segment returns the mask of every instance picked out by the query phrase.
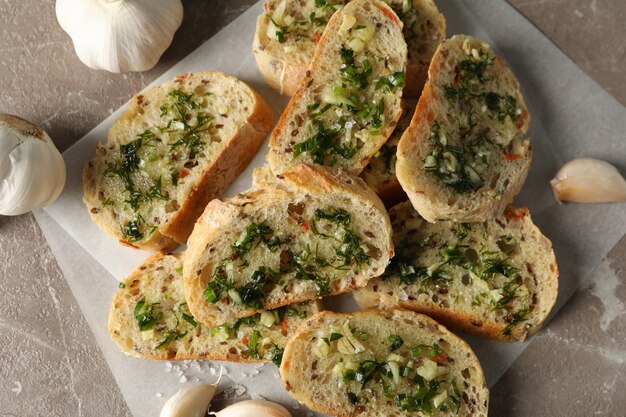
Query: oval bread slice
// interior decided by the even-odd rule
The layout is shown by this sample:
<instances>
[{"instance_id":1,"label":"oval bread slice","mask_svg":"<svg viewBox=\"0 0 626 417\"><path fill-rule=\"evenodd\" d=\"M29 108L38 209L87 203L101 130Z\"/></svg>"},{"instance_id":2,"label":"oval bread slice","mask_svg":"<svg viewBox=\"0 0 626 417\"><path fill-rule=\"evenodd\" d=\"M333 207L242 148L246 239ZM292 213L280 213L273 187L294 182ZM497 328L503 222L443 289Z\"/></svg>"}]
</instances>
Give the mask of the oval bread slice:
<instances>
[{"instance_id":1,"label":"oval bread slice","mask_svg":"<svg viewBox=\"0 0 626 417\"><path fill-rule=\"evenodd\" d=\"M398 179L418 212L428 221L444 220L478 222L500 215L523 186L531 161L531 149L529 141L523 138L528 130L530 119L518 82L504 61L494 53L488 45L468 36L455 36L440 45L429 68L429 80L425 86L411 124L402 137L398 146L396 172Z\"/></svg>"},{"instance_id":2,"label":"oval bread slice","mask_svg":"<svg viewBox=\"0 0 626 417\"><path fill-rule=\"evenodd\" d=\"M302 165L293 167L276 178L264 181L261 187L252 189L224 202L217 200L212 201L198 221L189 241L184 264L185 295L191 312L199 321L209 326L217 325L254 314L260 310L273 308L327 295L342 293L365 285L372 278L382 273L393 255L389 219L382 203L375 194L362 180L344 175L332 175L323 167Z\"/></svg>"},{"instance_id":3,"label":"oval bread slice","mask_svg":"<svg viewBox=\"0 0 626 417\"><path fill-rule=\"evenodd\" d=\"M349 314L322 312L307 320L289 341L284 353L280 371L283 383L290 396L316 411L339 417L370 416L393 416L397 417L424 416L466 416L487 417L489 394L481 366L470 347L462 340L428 317L408 310L368 310Z\"/></svg>"},{"instance_id":4,"label":"oval bread slice","mask_svg":"<svg viewBox=\"0 0 626 417\"><path fill-rule=\"evenodd\" d=\"M91 216L101 229L128 245L149 250L171 249L186 241L196 220L210 200L221 196L226 188L248 164L262 144L273 123L273 113L264 100L242 81L219 72L208 71L183 75L135 96L127 109L109 130L108 144L98 144L95 158L86 164L83 175L84 199Z\"/></svg>"},{"instance_id":5,"label":"oval bread slice","mask_svg":"<svg viewBox=\"0 0 626 417\"><path fill-rule=\"evenodd\" d=\"M398 143L402 135L409 125L411 121L416 105L414 101L403 100L402 111L402 115L396 126L395 130L392 134L370 161L363 171L360 176L379 196L388 208L408 199L408 197L402 188L395 174L397 157L396 156Z\"/></svg>"},{"instance_id":6,"label":"oval bread slice","mask_svg":"<svg viewBox=\"0 0 626 417\"><path fill-rule=\"evenodd\" d=\"M346 0L266 0L264 4L264 14L258 17L253 47L253 52L259 68L267 82L282 94L293 95L306 73L322 34L332 14L346 4ZM432 0L386 0L403 23L403 34L408 47L408 58L404 95L410 97L418 97L426 80L428 66L437 46L445 37L446 27L445 20Z\"/></svg>"},{"instance_id":7,"label":"oval bread slice","mask_svg":"<svg viewBox=\"0 0 626 417\"><path fill-rule=\"evenodd\" d=\"M396 255L384 275L371 281L367 287L354 293L356 301L363 307L390 307L399 306L427 314L450 327L505 341L521 341L538 330L555 303L558 291L558 269L551 243L533 223L527 209L508 207L504 214L483 223L426 222L413 208L408 201L390 210L396 248Z\"/></svg>"},{"instance_id":8,"label":"oval bread slice","mask_svg":"<svg viewBox=\"0 0 626 417\"><path fill-rule=\"evenodd\" d=\"M314 163L344 170L353 175L358 175L394 130L397 121L401 114L401 99L407 52L402 33L402 24L387 4L377 0L353 0L345 7L333 15L321 39L310 67L298 90L291 99L270 137L269 166L276 175L293 165Z\"/></svg>"},{"instance_id":9,"label":"oval bread slice","mask_svg":"<svg viewBox=\"0 0 626 417\"><path fill-rule=\"evenodd\" d=\"M304 319L318 312L320 308L316 302L287 306L273 311L265 312L221 326L209 328L197 322L189 312L183 293L182 254L175 255L159 253L149 258L124 280L114 297L110 308L108 326L111 337L123 352L132 356L155 359L182 360L225 360L237 362L262 362L271 361L280 365L282 353L288 339Z\"/></svg>"}]
</instances>

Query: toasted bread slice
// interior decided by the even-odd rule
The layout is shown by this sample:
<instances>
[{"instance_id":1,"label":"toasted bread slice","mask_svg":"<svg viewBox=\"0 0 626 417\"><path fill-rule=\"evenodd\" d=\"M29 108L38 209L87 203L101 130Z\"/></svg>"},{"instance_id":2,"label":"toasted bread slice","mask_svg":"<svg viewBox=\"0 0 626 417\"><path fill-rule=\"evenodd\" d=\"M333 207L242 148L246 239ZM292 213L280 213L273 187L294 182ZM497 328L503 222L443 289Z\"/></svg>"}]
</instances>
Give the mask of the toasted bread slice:
<instances>
[{"instance_id":1,"label":"toasted bread slice","mask_svg":"<svg viewBox=\"0 0 626 417\"><path fill-rule=\"evenodd\" d=\"M446 220L472 222L480 222L500 215L523 186L531 161L531 143L524 138L529 128L530 118L518 82L503 60L494 53L488 45L468 36L455 36L440 45L429 68L429 77L410 126L403 135L398 146L396 176L418 212L428 221Z\"/></svg>"},{"instance_id":2,"label":"toasted bread slice","mask_svg":"<svg viewBox=\"0 0 626 417\"><path fill-rule=\"evenodd\" d=\"M287 306L273 311L265 312L226 325L210 328L198 323L188 311L183 291L182 265L181 254L176 255L157 253L149 258L123 281L111 304L108 326L112 339L124 353L132 356L155 359L194 360L204 359L243 362L272 362L279 364L287 340L305 319L319 311L319 306L315 301Z\"/></svg>"},{"instance_id":3,"label":"toasted bread slice","mask_svg":"<svg viewBox=\"0 0 626 417\"><path fill-rule=\"evenodd\" d=\"M397 146L400 139L405 130L409 126L416 106L416 102L403 100L402 105L403 113L394 131L390 137L370 161L363 171L360 176L379 196L386 206L390 208L399 203L408 200L408 197L402 188L395 174L397 157L396 156Z\"/></svg>"},{"instance_id":4,"label":"toasted bread slice","mask_svg":"<svg viewBox=\"0 0 626 417\"><path fill-rule=\"evenodd\" d=\"M302 165L293 167L274 179L224 202L217 200L212 201L198 221L189 241L184 264L185 294L191 312L197 320L209 326L217 325L254 314L261 309L270 309L327 295L342 293L365 285L372 278L382 273L393 255L389 220L382 203L372 190L360 179L343 175L332 175L323 167Z\"/></svg>"},{"instance_id":5,"label":"toasted bread slice","mask_svg":"<svg viewBox=\"0 0 626 417\"><path fill-rule=\"evenodd\" d=\"M262 144L273 123L273 113L264 100L254 91L240 80L219 72L208 71L184 75L135 96L127 109L109 131L108 144L97 144L96 157L86 164L83 175L84 199L91 216L101 229L128 245L149 250L171 249L185 242L208 201L221 196L225 189L248 164Z\"/></svg>"},{"instance_id":6,"label":"toasted bread slice","mask_svg":"<svg viewBox=\"0 0 626 417\"><path fill-rule=\"evenodd\" d=\"M358 175L391 134L401 114L401 99L407 51L402 34L402 24L387 4L377 0L354 0L332 16L319 44L309 70L281 117L270 138L269 166L275 174L280 174L289 166L305 163L313 163L344 170L353 175Z\"/></svg>"},{"instance_id":7,"label":"toasted bread slice","mask_svg":"<svg viewBox=\"0 0 626 417\"><path fill-rule=\"evenodd\" d=\"M505 341L521 341L538 330L555 303L558 291L558 269L551 243L533 223L527 209L508 207L504 214L483 223L465 223L439 222L431 224L422 219L408 201L398 205L390 211L397 253L383 276L371 281L366 288L355 292L355 298L362 307L390 307L399 306L427 314L450 327Z\"/></svg>"},{"instance_id":8,"label":"toasted bread slice","mask_svg":"<svg viewBox=\"0 0 626 417\"><path fill-rule=\"evenodd\" d=\"M290 396L314 410L337 417L380 416L410 417L415 416L466 416L487 417L489 394L480 363L468 345L441 325L426 316L406 310L368 310L349 314L322 312L309 319L296 332L285 349L280 371L283 383Z\"/></svg>"},{"instance_id":9,"label":"toasted bread slice","mask_svg":"<svg viewBox=\"0 0 626 417\"><path fill-rule=\"evenodd\" d=\"M332 14L346 4L346 0L326 0L322 2L311 0L266 0L264 4L264 14L258 17L253 47L253 51L259 68L267 82L282 94L293 95L304 77L312 59L321 36ZM428 66L438 44L445 39L446 26L444 17L438 10L432 0L385 0L392 8L403 23L403 33L408 49L408 59L405 82L404 95L410 97L418 97L426 80Z\"/></svg>"}]
</instances>

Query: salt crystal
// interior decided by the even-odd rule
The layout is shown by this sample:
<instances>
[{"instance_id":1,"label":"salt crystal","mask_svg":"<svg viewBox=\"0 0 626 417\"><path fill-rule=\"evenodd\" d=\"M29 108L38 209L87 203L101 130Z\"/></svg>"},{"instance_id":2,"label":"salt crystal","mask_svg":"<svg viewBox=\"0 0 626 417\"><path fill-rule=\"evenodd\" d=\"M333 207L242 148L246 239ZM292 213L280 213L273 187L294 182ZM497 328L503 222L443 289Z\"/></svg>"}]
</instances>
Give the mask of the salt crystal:
<instances>
[{"instance_id":1,"label":"salt crystal","mask_svg":"<svg viewBox=\"0 0 626 417\"><path fill-rule=\"evenodd\" d=\"M163 395L159 392L157 392L156 395L157 398L161 398L162 396Z\"/></svg>"},{"instance_id":2,"label":"salt crystal","mask_svg":"<svg viewBox=\"0 0 626 417\"><path fill-rule=\"evenodd\" d=\"M187 377L184 375L182 375L179 380L180 383L185 383L187 381Z\"/></svg>"}]
</instances>

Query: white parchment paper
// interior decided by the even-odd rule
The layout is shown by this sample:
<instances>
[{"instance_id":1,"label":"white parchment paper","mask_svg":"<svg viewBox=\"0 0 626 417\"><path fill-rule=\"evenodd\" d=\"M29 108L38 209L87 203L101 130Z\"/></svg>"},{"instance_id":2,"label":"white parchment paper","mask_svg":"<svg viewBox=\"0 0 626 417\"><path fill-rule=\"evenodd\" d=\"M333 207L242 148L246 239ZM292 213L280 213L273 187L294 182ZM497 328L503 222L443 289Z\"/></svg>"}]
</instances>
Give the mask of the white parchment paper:
<instances>
[{"instance_id":1,"label":"white parchment paper","mask_svg":"<svg viewBox=\"0 0 626 417\"><path fill-rule=\"evenodd\" d=\"M521 82L533 120L531 131L534 151L533 165L525 187L515 203L528 206L535 222L553 242L561 271L559 300L554 311L558 310L626 231L626 207L622 205L559 205L555 203L548 182L564 161L581 156L599 157L615 164L624 172L626 166L626 110L586 75L529 22L503 1L446 0L437 2L448 22L448 34L466 33L487 41L506 59ZM120 109L66 151L64 157L68 171L68 181L61 197L44 211L37 212L36 217L94 334L132 412L137 417L156 416L168 396L183 386L200 381L215 381L219 362L161 362L125 357L111 342L106 329L109 303L119 281L138 265L148 254L119 246L116 240L107 236L91 221L82 201L81 171L84 163L93 156L96 142L106 140L106 132L123 109ZM277 116L288 102L265 84L250 52L256 16L263 12L260 1L152 84L157 84L181 73L210 69L220 70L241 78L262 94L272 106ZM224 364L228 373L220 386L229 398L247 396L268 398L290 406L295 416L313 415L289 399L277 378L277 368L273 365L252 365ZM463 335L470 342L481 361L491 387L532 340L522 344L505 344ZM247 170L228 190L227 195L233 195L250 187L252 168L264 164L266 147L261 150ZM340 297L331 304L345 310L351 308L350 301Z\"/></svg>"}]
</instances>

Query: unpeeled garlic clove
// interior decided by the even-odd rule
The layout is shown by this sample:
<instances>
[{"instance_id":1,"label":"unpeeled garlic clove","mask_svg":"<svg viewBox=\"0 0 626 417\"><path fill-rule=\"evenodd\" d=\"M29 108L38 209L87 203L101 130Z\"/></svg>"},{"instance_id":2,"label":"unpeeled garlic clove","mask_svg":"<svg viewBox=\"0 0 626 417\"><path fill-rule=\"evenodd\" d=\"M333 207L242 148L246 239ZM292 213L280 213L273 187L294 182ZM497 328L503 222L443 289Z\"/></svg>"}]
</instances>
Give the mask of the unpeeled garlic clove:
<instances>
[{"instance_id":1,"label":"unpeeled garlic clove","mask_svg":"<svg viewBox=\"0 0 626 417\"><path fill-rule=\"evenodd\" d=\"M180 390L168 399L161 412L159 417L205 417L210 403L216 391L216 384L199 384Z\"/></svg>"},{"instance_id":2,"label":"unpeeled garlic clove","mask_svg":"<svg viewBox=\"0 0 626 417\"><path fill-rule=\"evenodd\" d=\"M584 203L600 203L626 201L626 181L614 166L604 161L591 158L579 158L566 163L558 172L555 177L550 183L553 189L554 195L558 202L564 201Z\"/></svg>"},{"instance_id":3,"label":"unpeeled garlic clove","mask_svg":"<svg viewBox=\"0 0 626 417\"><path fill-rule=\"evenodd\" d=\"M183 8L181 0L57 0L56 5L57 19L62 28L72 39L76 53L83 63L93 69L101 69L116 73L148 70L156 64L162 54L171 44L174 34L181 24L183 17Z\"/></svg>"},{"instance_id":4,"label":"unpeeled garlic clove","mask_svg":"<svg viewBox=\"0 0 626 417\"><path fill-rule=\"evenodd\" d=\"M0 215L20 215L47 205L56 199L63 189L66 178L65 164L61 155L48 135L41 127L15 116L0 113Z\"/></svg>"},{"instance_id":5,"label":"unpeeled garlic clove","mask_svg":"<svg viewBox=\"0 0 626 417\"><path fill-rule=\"evenodd\" d=\"M238 402L216 413L214 413L216 417L247 417L251 416L258 417L291 417L289 411L280 405L264 400L248 400L246 401Z\"/></svg>"}]
</instances>

